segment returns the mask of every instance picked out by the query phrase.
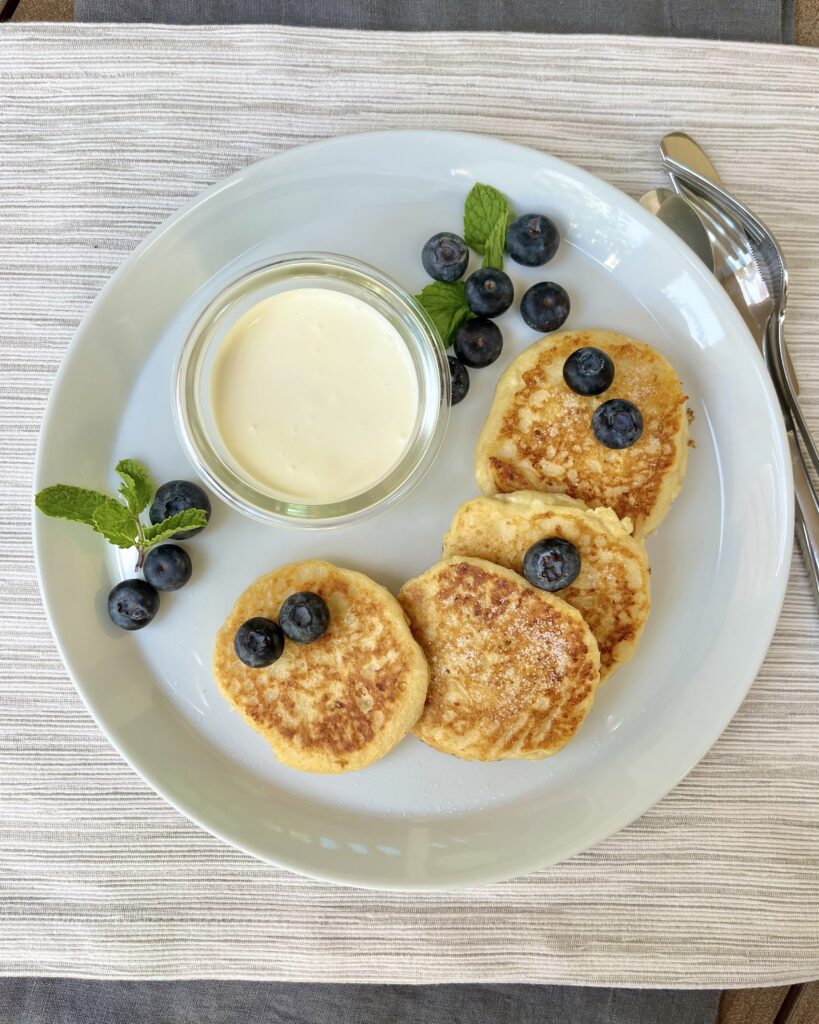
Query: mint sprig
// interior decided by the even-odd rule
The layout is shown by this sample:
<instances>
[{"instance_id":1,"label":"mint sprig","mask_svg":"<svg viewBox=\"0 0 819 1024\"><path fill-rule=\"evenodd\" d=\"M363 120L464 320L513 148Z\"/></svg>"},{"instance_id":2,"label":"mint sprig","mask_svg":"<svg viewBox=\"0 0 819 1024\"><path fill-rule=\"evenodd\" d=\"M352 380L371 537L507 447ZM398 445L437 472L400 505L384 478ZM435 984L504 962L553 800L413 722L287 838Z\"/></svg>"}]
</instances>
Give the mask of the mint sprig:
<instances>
[{"instance_id":1,"label":"mint sprig","mask_svg":"<svg viewBox=\"0 0 819 1024\"><path fill-rule=\"evenodd\" d=\"M511 207L506 197L496 189L486 184L476 183L470 191L466 199L464 209L464 238L469 246L485 257L483 266L492 266L502 270L506 230L511 216Z\"/></svg>"},{"instance_id":2,"label":"mint sprig","mask_svg":"<svg viewBox=\"0 0 819 1024\"><path fill-rule=\"evenodd\" d=\"M455 332L462 322L474 316L467 304L465 296L465 286L463 282L446 282L436 281L423 288L415 298L425 310L436 327L445 348L451 346Z\"/></svg>"},{"instance_id":3,"label":"mint sprig","mask_svg":"<svg viewBox=\"0 0 819 1024\"><path fill-rule=\"evenodd\" d=\"M491 267L503 270L505 242L509 218L507 214L503 214L497 220L487 236L484 246L484 257L482 265L484 268Z\"/></svg>"},{"instance_id":4,"label":"mint sprig","mask_svg":"<svg viewBox=\"0 0 819 1024\"><path fill-rule=\"evenodd\" d=\"M142 465L134 460L121 460L115 468L122 481L119 491L122 500L96 491L69 485L54 485L43 489L35 495L35 506L46 516L87 524L113 545L122 549L136 547L138 554L136 568L141 569L148 549L181 531L207 526L207 512L202 509L189 509L169 517L157 524L143 524L139 516L148 505L154 493L154 485L148 473Z\"/></svg>"}]
</instances>

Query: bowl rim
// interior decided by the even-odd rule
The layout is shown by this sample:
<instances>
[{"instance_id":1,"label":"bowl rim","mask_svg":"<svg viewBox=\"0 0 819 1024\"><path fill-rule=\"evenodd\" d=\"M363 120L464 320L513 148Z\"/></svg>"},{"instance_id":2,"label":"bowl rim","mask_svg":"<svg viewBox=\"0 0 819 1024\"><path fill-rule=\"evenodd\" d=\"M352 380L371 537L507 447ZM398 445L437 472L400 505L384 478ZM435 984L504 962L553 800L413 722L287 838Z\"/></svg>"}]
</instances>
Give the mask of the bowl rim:
<instances>
[{"instance_id":1,"label":"bowl rim","mask_svg":"<svg viewBox=\"0 0 819 1024\"><path fill-rule=\"evenodd\" d=\"M172 405L175 428L185 454L198 474L222 501L254 520L271 525L311 528L325 528L362 522L397 504L418 485L432 465L445 438L451 405L451 377L445 348L435 325L421 304L393 278L362 260L335 252L308 251L285 253L254 262L234 275L201 307L180 348L172 376ZM366 490L332 502L300 502L272 494L233 473L217 455L197 410L195 394L201 364L211 345L216 322L229 306L252 294L252 284L257 278L263 286L289 279L295 284L300 277L311 278L314 287L331 287L333 275L350 287L348 291L384 315L372 299L376 298L396 315L390 319L409 349L418 382L418 411L413 436L394 466ZM329 280L326 286L319 282L323 275Z\"/></svg>"}]
</instances>

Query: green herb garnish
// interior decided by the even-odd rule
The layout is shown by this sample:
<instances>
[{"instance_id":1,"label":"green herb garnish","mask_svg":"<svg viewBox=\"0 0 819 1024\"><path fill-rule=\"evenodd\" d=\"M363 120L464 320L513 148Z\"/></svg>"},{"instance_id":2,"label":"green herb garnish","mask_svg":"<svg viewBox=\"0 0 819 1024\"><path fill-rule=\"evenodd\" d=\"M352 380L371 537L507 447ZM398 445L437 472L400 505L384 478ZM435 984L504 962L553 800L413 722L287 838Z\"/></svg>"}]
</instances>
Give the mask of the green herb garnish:
<instances>
[{"instance_id":1,"label":"green herb garnish","mask_svg":"<svg viewBox=\"0 0 819 1024\"><path fill-rule=\"evenodd\" d=\"M138 553L136 570L141 568L149 548L181 531L207 526L207 512L203 509L188 509L172 516L157 524L143 524L139 517L151 501L155 488L148 473L140 463L127 459L119 462L115 468L122 481L118 492L122 500L91 490L68 485L55 485L39 491L35 497L35 505L45 515L86 524L106 538L114 546L124 549L135 547Z\"/></svg>"},{"instance_id":2,"label":"green herb garnish","mask_svg":"<svg viewBox=\"0 0 819 1024\"><path fill-rule=\"evenodd\" d=\"M438 331L445 347L449 347L452 343L455 331L466 320L474 316L466 303L464 282L447 282L435 281L427 286L415 297L430 317Z\"/></svg>"},{"instance_id":3,"label":"green herb garnish","mask_svg":"<svg viewBox=\"0 0 819 1024\"><path fill-rule=\"evenodd\" d=\"M482 265L502 269L506 232L511 214L510 204L503 194L491 186L478 183L473 186L466 199L464 210L464 238L469 246L485 257Z\"/></svg>"},{"instance_id":4,"label":"green herb garnish","mask_svg":"<svg viewBox=\"0 0 819 1024\"><path fill-rule=\"evenodd\" d=\"M482 265L484 268L491 267L499 270L503 269L506 234L509 221L509 215L504 213L495 223L487 236L484 248L484 257Z\"/></svg>"},{"instance_id":5,"label":"green herb garnish","mask_svg":"<svg viewBox=\"0 0 819 1024\"><path fill-rule=\"evenodd\" d=\"M511 206L503 194L489 185L476 183L466 197L464 209L464 241L484 257L482 266L503 269L506 233L511 216ZM444 347L449 347L459 326L474 315L466 303L464 282L448 282L436 281L423 289L415 298L431 318L441 337Z\"/></svg>"}]
</instances>

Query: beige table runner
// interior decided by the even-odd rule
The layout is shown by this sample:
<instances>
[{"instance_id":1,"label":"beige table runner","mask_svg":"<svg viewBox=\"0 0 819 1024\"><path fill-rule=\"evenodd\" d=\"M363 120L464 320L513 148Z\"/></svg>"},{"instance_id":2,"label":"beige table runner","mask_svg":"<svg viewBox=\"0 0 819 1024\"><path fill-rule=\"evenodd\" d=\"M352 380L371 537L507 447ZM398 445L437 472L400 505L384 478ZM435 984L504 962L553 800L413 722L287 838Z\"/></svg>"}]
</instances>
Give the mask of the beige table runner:
<instances>
[{"instance_id":1,"label":"beige table runner","mask_svg":"<svg viewBox=\"0 0 819 1024\"><path fill-rule=\"evenodd\" d=\"M434 127L490 134L543 149L581 165L635 196L662 182L656 144L665 130L687 129L704 142L727 180L776 230L791 260L789 335L812 427L819 431L819 51L730 44L596 37L393 35L265 28L199 29L25 25L0 31L0 594L0 973L122 977L211 977L408 982L509 980L632 985L710 986L767 984L819 977L819 622L797 554L780 627L759 678L735 720L703 763L659 805L619 835L563 865L503 884L435 896L368 893L318 884L256 862L203 833L162 802L121 761L94 726L62 669L40 605L30 549L30 488L36 440L50 385L73 331L98 290L137 242L184 201L229 172L286 147L364 128Z\"/></svg>"}]
</instances>

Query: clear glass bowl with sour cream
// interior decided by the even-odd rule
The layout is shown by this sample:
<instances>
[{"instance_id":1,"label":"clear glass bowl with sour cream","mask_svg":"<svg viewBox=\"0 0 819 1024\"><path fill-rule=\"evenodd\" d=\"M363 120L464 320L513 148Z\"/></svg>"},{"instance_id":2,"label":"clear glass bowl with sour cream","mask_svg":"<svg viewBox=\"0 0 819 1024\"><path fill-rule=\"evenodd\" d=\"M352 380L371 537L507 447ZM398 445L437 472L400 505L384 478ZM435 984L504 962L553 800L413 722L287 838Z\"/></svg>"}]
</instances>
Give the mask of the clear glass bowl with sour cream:
<instances>
[{"instance_id":1,"label":"clear glass bowl with sour cream","mask_svg":"<svg viewBox=\"0 0 819 1024\"><path fill-rule=\"evenodd\" d=\"M450 374L446 354L426 313L405 290L379 270L347 256L325 253L287 254L250 268L220 290L201 313L182 346L174 378L176 425L187 455L208 486L228 504L251 517L266 523L321 527L353 523L394 505L422 479L440 448L447 426L450 404Z\"/></svg>"}]
</instances>

